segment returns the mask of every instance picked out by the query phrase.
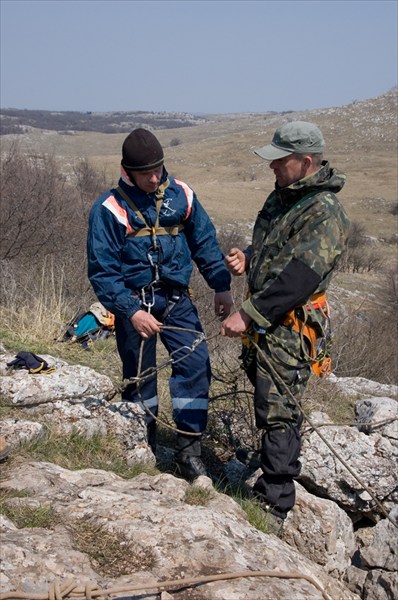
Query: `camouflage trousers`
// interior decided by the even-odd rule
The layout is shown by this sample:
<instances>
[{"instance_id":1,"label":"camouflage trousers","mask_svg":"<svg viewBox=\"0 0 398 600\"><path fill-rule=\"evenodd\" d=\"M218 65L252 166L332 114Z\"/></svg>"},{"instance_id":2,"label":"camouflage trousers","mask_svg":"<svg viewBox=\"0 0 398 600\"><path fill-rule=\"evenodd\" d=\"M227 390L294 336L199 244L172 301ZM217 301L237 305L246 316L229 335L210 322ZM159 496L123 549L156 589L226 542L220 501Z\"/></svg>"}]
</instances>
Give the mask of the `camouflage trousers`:
<instances>
[{"instance_id":1,"label":"camouflage trousers","mask_svg":"<svg viewBox=\"0 0 398 600\"><path fill-rule=\"evenodd\" d=\"M293 479L299 475L301 467L299 457L301 444L299 430L302 420L299 402L307 384L311 373L311 367L304 357L302 352L300 336L289 328L281 325L259 337L258 345L259 349L254 354L251 361L247 361L244 368L255 389L254 396L256 426L263 431L261 453L261 466L263 473L254 485L254 492L272 511L275 515L285 518L289 510L295 505L295 489ZM296 402L287 393L286 387L292 394Z\"/></svg>"}]
</instances>

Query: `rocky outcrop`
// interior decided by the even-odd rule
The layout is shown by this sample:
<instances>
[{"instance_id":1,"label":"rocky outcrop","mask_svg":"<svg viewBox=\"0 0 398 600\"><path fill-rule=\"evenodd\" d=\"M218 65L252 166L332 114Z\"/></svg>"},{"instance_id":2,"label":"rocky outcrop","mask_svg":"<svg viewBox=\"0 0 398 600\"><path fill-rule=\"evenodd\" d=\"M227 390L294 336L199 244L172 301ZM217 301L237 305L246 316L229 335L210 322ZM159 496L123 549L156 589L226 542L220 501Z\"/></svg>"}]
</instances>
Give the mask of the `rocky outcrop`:
<instances>
[{"instance_id":1,"label":"rocky outcrop","mask_svg":"<svg viewBox=\"0 0 398 600\"><path fill-rule=\"evenodd\" d=\"M180 579L224 572L251 571L296 572L294 577L242 578L201 584L190 596L177 592L176 598L256 600L260 598L300 599L328 597L337 600L354 598L392 600L397 594L396 534L397 500L395 491L397 447L396 401L386 395L386 387L379 388L380 396L375 396L375 387L368 383L373 395L361 394L356 407L358 427L322 427L322 433L372 490L390 513L390 522L314 431L307 427L303 435L302 476L297 486L297 501L285 524L282 539L262 533L249 525L245 514L237 502L213 488L209 478L200 478L196 484L204 490L207 501L201 506L188 499L191 485L167 472L152 477L144 474L127 481L112 473L91 469L73 472L52 464L34 462L11 466L0 484L9 507L49 509L54 513L54 525L47 529L34 528L18 529L15 523L3 516L0 522L2 533L1 591L20 589L32 594L47 590L52 582L71 578L79 583L106 587L147 584L161 580ZM1 421L2 433L11 446L42 435L47 421L60 433L76 430L89 437L96 433L111 433L121 439L128 463L156 463L146 441L145 415L138 405L108 399L114 389L109 379L90 369L71 365L48 356L44 359L57 370L50 375L31 375L24 370L10 372L5 365L14 357L5 353L0 358L0 392L8 404L18 407L18 418L5 418ZM134 556L123 573L107 571L76 543L77 524L88 526L100 537L114 536L121 548L135 548ZM249 489L260 472L231 459L223 468L230 484L243 483ZM313 422L327 422L327 415L315 415ZM355 382L357 391L367 387L366 381ZM148 600L158 597L152 588L146 594ZM172 449L160 447L159 452L172 456Z\"/></svg>"},{"instance_id":2,"label":"rocky outcrop","mask_svg":"<svg viewBox=\"0 0 398 600\"><path fill-rule=\"evenodd\" d=\"M351 519L335 502L317 497L307 492L300 484L296 482L296 503L289 515L284 528L283 538L290 546L294 547L305 556L318 564L322 565L329 573L336 577L343 577L347 570L357 547Z\"/></svg>"},{"instance_id":3,"label":"rocky outcrop","mask_svg":"<svg viewBox=\"0 0 398 600\"><path fill-rule=\"evenodd\" d=\"M187 502L186 495L190 484L167 473L156 476L141 475L128 481L109 473L92 469L72 472L48 463L30 463L15 468L6 482L2 482L1 486L26 492L28 496L14 500L20 504L49 507L58 515L60 522L53 531L7 528L7 524L3 524L2 542L2 569L7 578L2 580L2 591L19 586L31 593L45 592L54 579L72 578L80 582L94 581L102 588L129 583L141 583L221 573L270 570L275 572L298 573L314 580L329 598L344 598L348 600L358 597L337 580L330 577L326 571L274 536L261 533L248 524L245 514L236 502L213 489L209 479L201 478L196 484L210 491L207 506L196 506ZM83 521L98 529L98 534L122 532L124 543L134 542L137 555L142 557L142 565L137 561L132 570L120 577L111 579L98 571L76 547L72 524ZM299 578L287 579L282 577L271 578L244 578L210 583L200 587L200 599L209 600L274 598L297 599L322 598L322 592L307 580ZM148 600L157 596L147 595Z\"/></svg>"}]
</instances>

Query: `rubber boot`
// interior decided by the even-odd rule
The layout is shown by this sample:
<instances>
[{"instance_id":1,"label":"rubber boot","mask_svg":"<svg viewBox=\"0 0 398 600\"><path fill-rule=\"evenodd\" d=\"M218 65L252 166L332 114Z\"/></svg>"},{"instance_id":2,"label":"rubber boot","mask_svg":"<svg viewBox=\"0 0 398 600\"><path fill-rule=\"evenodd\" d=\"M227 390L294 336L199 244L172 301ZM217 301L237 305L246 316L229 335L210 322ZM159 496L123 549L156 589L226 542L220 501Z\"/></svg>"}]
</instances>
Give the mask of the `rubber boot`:
<instances>
[{"instance_id":1,"label":"rubber boot","mask_svg":"<svg viewBox=\"0 0 398 600\"><path fill-rule=\"evenodd\" d=\"M147 423L147 441L154 455L156 456L156 433L157 429L155 420L150 421L152 422Z\"/></svg>"},{"instance_id":2,"label":"rubber boot","mask_svg":"<svg viewBox=\"0 0 398 600\"><path fill-rule=\"evenodd\" d=\"M209 476L201 459L201 445L199 436L186 436L182 434L177 434L175 460L177 473L189 481L192 481L200 476Z\"/></svg>"},{"instance_id":3,"label":"rubber boot","mask_svg":"<svg viewBox=\"0 0 398 600\"><path fill-rule=\"evenodd\" d=\"M261 467L261 450L252 450L250 451L243 448L238 448L235 453L238 461L245 465L247 468L256 470Z\"/></svg>"}]
</instances>

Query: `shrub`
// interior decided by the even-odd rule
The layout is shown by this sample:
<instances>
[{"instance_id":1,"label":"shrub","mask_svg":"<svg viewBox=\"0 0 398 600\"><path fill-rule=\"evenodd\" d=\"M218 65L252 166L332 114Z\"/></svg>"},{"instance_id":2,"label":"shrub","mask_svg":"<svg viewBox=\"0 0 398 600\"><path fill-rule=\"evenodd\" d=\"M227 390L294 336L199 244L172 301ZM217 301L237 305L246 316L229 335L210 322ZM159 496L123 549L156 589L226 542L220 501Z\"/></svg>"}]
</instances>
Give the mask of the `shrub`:
<instances>
[{"instance_id":1,"label":"shrub","mask_svg":"<svg viewBox=\"0 0 398 600\"><path fill-rule=\"evenodd\" d=\"M378 251L368 246L368 239L365 226L356 221L352 221L350 227L348 238L347 249L339 264L338 269L341 271L357 273L373 272L378 270L384 265L384 260Z\"/></svg>"},{"instance_id":2,"label":"shrub","mask_svg":"<svg viewBox=\"0 0 398 600\"><path fill-rule=\"evenodd\" d=\"M397 216L398 214L398 201L395 201L392 206L390 212L393 216Z\"/></svg>"},{"instance_id":3,"label":"shrub","mask_svg":"<svg viewBox=\"0 0 398 600\"><path fill-rule=\"evenodd\" d=\"M343 377L359 376L382 383L396 385L398 381L398 366L395 358L397 354L397 326L396 313L386 305L377 309L371 309L359 311L353 310L346 316L341 319L336 318L332 359L335 366L335 375ZM393 301L391 307L395 306Z\"/></svg>"}]
</instances>

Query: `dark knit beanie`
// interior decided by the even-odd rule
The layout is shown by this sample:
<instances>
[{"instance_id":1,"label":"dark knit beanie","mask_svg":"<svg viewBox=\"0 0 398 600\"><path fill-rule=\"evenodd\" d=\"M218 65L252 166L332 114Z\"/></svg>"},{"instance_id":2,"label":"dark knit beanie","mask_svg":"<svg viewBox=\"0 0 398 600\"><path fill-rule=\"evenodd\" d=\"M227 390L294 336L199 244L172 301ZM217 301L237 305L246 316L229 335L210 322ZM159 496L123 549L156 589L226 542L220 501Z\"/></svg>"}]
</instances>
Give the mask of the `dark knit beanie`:
<instances>
[{"instance_id":1,"label":"dark knit beanie","mask_svg":"<svg viewBox=\"0 0 398 600\"><path fill-rule=\"evenodd\" d=\"M153 169L163 164L164 159L164 155L162 147L156 137L150 131L140 128L132 131L125 140L122 147L122 166L126 169L140 171Z\"/></svg>"}]
</instances>

